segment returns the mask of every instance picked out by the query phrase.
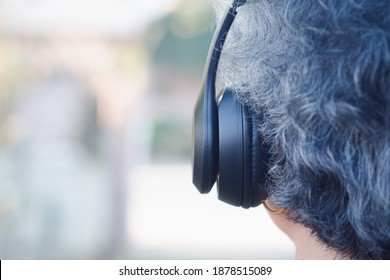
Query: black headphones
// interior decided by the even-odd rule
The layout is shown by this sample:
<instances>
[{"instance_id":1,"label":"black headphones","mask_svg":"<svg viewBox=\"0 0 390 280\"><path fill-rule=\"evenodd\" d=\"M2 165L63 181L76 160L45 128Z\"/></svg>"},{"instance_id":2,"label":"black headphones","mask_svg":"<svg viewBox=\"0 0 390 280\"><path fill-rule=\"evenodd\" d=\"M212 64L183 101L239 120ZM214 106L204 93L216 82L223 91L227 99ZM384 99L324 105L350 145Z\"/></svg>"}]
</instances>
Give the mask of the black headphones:
<instances>
[{"instance_id":1,"label":"black headphones","mask_svg":"<svg viewBox=\"0 0 390 280\"><path fill-rule=\"evenodd\" d=\"M268 170L269 152L263 143L263 139L255 124L259 119L252 116L247 107L238 102L234 96L234 92L228 89L225 90L218 104L217 99L215 85L217 68L225 39L237 13L236 9L247 2L244 0L234 0L221 25L214 35L213 41L210 48L204 76L202 89L195 106L193 130L193 183L201 193L208 193L217 181L219 199L234 206L241 206L245 208L254 207L262 203L267 197L264 187L266 177Z\"/></svg>"}]
</instances>

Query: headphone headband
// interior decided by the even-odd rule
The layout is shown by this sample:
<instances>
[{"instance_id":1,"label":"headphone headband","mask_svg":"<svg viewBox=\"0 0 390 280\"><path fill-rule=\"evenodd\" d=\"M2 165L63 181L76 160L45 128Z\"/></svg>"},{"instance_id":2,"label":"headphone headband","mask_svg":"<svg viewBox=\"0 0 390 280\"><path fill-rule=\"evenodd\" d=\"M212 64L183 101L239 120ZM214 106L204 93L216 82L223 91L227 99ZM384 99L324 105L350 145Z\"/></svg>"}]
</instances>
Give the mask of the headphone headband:
<instances>
[{"instance_id":1,"label":"headphone headband","mask_svg":"<svg viewBox=\"0 0 390 280\"><path fill-rule=\"evenodd\" d=\"M237 13L236 9L245 3L247 0L235 0L227 12L224 20L215 34L209 52L203 79L203 84L202 89L195 106L195 114L193 128L193 183L201 193L209 193L216 180L218 172L218 155L213 151L218 150L218 113L215 88L216 74L221 53L226 37Z\"/></svg>"},{"instance_id":2,"label":"headphone headband","mask_svg":"<svg viewBox=\"0 0 390 280\"><path fill-rule=\"evenodd\" d=\"M263 187L267 172L268 152L263 146L263 140L256 128L256 119L251 116L248 108L236 100L233 91L226 89L222 96L221 100L217 100L215 85L218 65L224 43L237 13L237 8L247 2L243 0L235 0L232 4L219 28L214 36L209 52L204 75L202 89L195 106L195 111L193 129L193 183L201 193L208 193L212 188L218 177L218 197L223 201L236 206L241 206L245 208L254 207L260 204L266 197Z\"/></svg>"}]
</instances>

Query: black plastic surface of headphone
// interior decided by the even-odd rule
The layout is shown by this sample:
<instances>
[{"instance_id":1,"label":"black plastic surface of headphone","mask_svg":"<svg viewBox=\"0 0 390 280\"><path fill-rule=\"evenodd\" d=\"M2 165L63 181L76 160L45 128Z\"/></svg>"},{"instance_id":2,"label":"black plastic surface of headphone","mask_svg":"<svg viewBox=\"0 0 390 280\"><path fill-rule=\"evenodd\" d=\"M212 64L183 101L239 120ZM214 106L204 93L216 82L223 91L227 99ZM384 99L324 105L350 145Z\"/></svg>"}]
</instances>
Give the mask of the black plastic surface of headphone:
<instances>
[{"instance_id":1,"label":"black plastic surface of headphone","mask_svg":"<svg viewBox=\"0 0 390 280\"><path fill-rule=\"evenodd\" d=\"M228 32L236 14L236 6L232 5L227 13L219 31L215 33L209 52L204 75L202 90L195 105L195 109L193 129L193 183L201 193L208 193L215 183L218 173L218 152L214 152L218 150L218 114L215 87L216 73L222 48Z\"/></svg>"},{"instance_id":2,"label":"black plastic surface of headphone","mask_svg":"<svg viewBox=\"0 0 390 280\"><path fill-rule=\"evenodd\" d=\"M234 1L219 30L215 35L210 49L206 67L203 86L195 107L193 131L193 183L201 193L208 193L217 180L219 199L230 204L246 208L258 206L266 197L263 187L267 172L267 162L269 157L266 149L262 146L263 140L256 128L256 119L251 116L247 107L235 100L233 91L227 90L223 93L220 103L217 104L215 88L216 73L220 56L225 39L236 14L236 8L242 5L247 1Z\"/></svg>"}]
</instances>

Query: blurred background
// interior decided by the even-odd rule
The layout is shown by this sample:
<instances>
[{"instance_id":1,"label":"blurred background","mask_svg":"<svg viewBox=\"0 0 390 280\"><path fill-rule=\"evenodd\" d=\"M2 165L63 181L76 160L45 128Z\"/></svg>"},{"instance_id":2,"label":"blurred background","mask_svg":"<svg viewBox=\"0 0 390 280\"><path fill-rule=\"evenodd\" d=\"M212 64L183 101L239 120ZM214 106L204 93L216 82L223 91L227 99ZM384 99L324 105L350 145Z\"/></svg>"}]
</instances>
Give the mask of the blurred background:
<instances>
[{"instance_id":1,"label":"blurred background","mask_svg":"<svg viewBox=\"0 0 390 280\"><path fill-rule=\"evenodd\" d=\"M119 0L0 0L0 259L290 259L294 256L292 243L274 226L263 207L247 210L228 206L217 200L215 191L207 196L200 195L191 183L191 136L193 107L201 84L204 64L215 21L210 0L157 0L141 1Z\"/></svg>"}]
</instances>

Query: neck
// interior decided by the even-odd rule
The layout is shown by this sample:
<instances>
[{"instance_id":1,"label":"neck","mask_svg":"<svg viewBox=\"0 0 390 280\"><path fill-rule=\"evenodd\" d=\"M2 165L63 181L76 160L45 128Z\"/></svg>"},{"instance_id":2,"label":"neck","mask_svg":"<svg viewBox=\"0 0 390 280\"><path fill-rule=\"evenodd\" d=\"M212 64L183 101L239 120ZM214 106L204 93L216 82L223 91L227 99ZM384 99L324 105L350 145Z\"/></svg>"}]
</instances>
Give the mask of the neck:
<instances>
[{"instance_id":1,"label":"neck","mask_svg":"<svg viewBox=\"0 0 390 280\"><path fill-rule=\"evenodd\" d=\"M295 258L300 260L307 259L317 260L322 259L346 259L343 255L330 248L326 246L315 237L308 228L305 227L301 224L295 223L287 219L287 217L283 213L279 215L269 215L274 222L281 230L287 234L294 243L296 248L296 254ZM268 199L267 201L268 207L271 206L272 210L277 209Z\"/></svg>"},{"instance_id":2,"label":"neck","mask_svg":"<svg viewBox=\"0 0 390 280\"><path fill-rule=\"evenodd\" d=\"M327 247L320 242L316 237L311 234L310 230L301 226L300 227L293 236L291 236L295 244L296 252L295 259L300 260L309 260L307 259L316 260L336 260L345 259L343 256L334 250Z\"/></svg>"}]
</instances>

